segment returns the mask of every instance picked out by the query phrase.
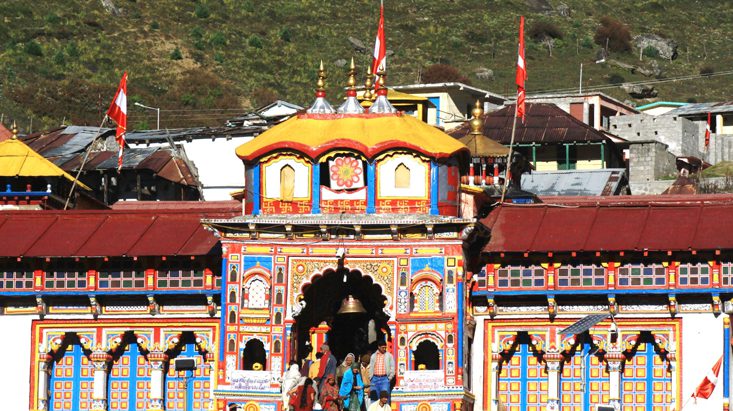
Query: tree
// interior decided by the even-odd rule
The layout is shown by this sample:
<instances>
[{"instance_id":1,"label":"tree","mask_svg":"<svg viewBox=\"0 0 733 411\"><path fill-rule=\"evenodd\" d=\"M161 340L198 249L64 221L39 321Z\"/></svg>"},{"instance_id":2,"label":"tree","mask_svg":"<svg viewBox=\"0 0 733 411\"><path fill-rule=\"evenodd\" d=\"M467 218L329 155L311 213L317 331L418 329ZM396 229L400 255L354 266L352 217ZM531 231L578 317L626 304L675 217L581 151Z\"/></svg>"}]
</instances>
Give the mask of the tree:
<instances>
[{"instance_id":1,"label":"tree","mask_svg":"<svg viewBox=\"0 0 733 411\"><path fill-rule=\"evenodd\" d=\"M608 16L605 16L600 19L600 24L597 29L594 38L595 43L611 51L620 52L627 52L631 50L631 34L628 26L613 18Z\"/></svg>"},{"instance_id":2,"label":"tree","mask_svg":"<svg viewBox=\"0 0 733 411\"><path fill-rule=\"evenodd\" d=\"M421 74L421 81L424 83L458 82L466 84L470 84L470 81L467 77L460 73L458 69L448 64L434 64L424 69Z\"/></svg>"},{"instance_id":3,"label":"tree","mask_svg":"<svg viewBox=\"0 0 733 411\"><path fill-rule=\"evenodd\" d=\"M563 32L553 23L546 21L537 21L528 29L528 36L535 41L544 44L548 49L549 56L552 57L552 52L556 39L563 39Z\"/></svg>"}]
</instances>

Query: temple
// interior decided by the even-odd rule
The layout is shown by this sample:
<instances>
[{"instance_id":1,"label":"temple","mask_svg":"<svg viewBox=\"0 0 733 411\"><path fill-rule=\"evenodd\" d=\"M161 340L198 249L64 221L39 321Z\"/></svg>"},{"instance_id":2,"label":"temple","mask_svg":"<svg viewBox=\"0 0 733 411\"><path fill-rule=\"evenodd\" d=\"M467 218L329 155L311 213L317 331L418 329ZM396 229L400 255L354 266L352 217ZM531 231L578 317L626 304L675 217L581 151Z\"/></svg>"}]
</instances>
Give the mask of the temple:
<instances>
[{"instance_id":1,"label":"temple","mask_svg":"<svg viewBox=\"0 0 733 411\"><path fill-rule=\"evenodd\" d=\"M321 64L314 101L309 107L238 147L235 153L244 165L244 192L234 193L238 201L130 201L108 205L86 199L86 185L66 211L62 200L74 178L13 137L0 143L0 179L10 186L0 193L0 325L6 333L0 344L9 371L0 373L0 384L12 410L281 411L282 375L290 362L313 359L324 342L340 362L348 353L370 354L383 339L397 364L390 405L394 411L691 410L698 385L717 368L720 378L709 399L696 397L702 408L729 411L731 350L730 317L733 313L733 197L729 195L684 195L597 197L540 197L521 190L521 171L529 167L530 157L512 156L511 164L478 105L459 140L395 107L388 98L385 73L379 73L375 94L368 74L366 92L357 97L355 68L352 61L344 100L332 106L325 91L326 71Z\"/></svg>"}]
</instances>

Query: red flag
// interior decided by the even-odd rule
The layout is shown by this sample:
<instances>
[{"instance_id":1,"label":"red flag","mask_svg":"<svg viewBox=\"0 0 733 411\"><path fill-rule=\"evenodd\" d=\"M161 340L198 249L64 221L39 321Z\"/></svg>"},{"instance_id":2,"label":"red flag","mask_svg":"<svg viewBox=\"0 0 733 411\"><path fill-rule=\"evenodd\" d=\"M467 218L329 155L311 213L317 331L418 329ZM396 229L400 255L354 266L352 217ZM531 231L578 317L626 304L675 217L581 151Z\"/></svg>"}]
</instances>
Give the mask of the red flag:
<instances>
[{"instance_id":1,"label":"red flag","mask_svg":"<svg viewBox=\"0 0 733 411\"><path fill-rule=\"evenodd\" d=\"M516 109L518 117L521 117L524 123L526 117L525 106L525 82L527 78L527 73L526 69L525 56L524 29L524 18L522 15L520 18L519 41L517 66L516 73L517 97L517 107Z\"/></svg>"},{"instance_id":2,"label":"red flag","mask_svg":"<svg viewBox=\"0 0 733 411\"><path fill-rule=\"evenodd\" d=\"M706 149L709 147L710 140L711 134L711 113L708 113L707 123L705 133L705 141L704 145Z\"/></svg>"},{"instance_id":3,"label":"red flag","mask_svg":"<svg viewBox=\"0 0 733 411\"><path fill-rule=\"evenodd\" d=\"M723 357L722 355L698 386L692 395L692 397L696 398L701 398L708 399L712 394L717 383L718 379L719 372L722 364Z\"/></svg>"},{"instance_id":4,"label":"red flag","mask_svg":"<svg viewBox=\"0 0 733 411\"><path fill-rule=\"evenodd\" d=\"M119 146L118 163L118 170L122 168L123 151L125 143L125 137L127 122L127 73L125 72L120 82L119 86L112 102L107 112L107 116L113 120L117 125L116 136L116 140Z\"/></svg>"},{"instance_id":5,"label":"red flag","mask_svg":"<svg viewBox=\"0 0 733 411\"><path fill-rule=\"evenodd\" d=\"M382 1L380 5L380 17L378 25L378 30L375 43L372 66L372 73L376 76L378 72L385 71L386 69L386 50L384 26L384 6ZM379 88L378 82L375 80L375 90Z\"/></svg>"}]
</instances>

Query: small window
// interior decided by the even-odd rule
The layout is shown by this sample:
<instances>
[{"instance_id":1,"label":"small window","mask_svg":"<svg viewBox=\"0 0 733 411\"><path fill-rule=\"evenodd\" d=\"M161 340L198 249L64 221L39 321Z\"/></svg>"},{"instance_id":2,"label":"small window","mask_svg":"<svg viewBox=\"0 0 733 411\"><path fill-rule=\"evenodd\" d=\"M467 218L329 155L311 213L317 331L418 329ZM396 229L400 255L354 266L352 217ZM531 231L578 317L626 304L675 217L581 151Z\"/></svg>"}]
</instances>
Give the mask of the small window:
<instances>
[{"instance_id":1,"label":"small window","mask_svg":"<svg viewBox=\"0 0 733 411\"><path fill-rule=\"evenodd\" d=\"M238 271L236 265L232 265L230 269L229 277L229 281L232 282L236 282L237 280Z\"/></svg>"},{"instance_id":2,"label":"small window","mask_svg":"<svg viewBox=\"0 0 733 411\"><path fill-rule=\"evenodd\" d=\"M280 199L283 201L292 201L294 196L295 176L295 172L293 168L289 165L285 165L280 172Z\"/></svg>"},{"instance_id":3,"label":"small window","mask_svg":"<svg viewBox=\"0 0 733 411\"><path fill-rule=\"evenodd\" d=\"M280 353L281 351L281 344L280 340L276 340L273 345L273 349L275 353Z\"/></svg>"},{"instance_id":4,"label":"small window","mask_svg":"<svg viewBox=\"0 0 733 411\"><path fill-rule=\"evenodd\" d=\"M235 351L235 341L234 339L230 339L228 342L227 352L231 352Z\"/></svg>"},{"instance_id":5,"label":"small window","mask_svg":"<svg viewBox=\"0 0 733 411\"><path fill-rule=\"evenodd\" d=\"M229 294L229 303L236 303L236 293L233 289Z\"/></svg>"},{"instance_id":6,"label":"small window","mask_svg":"<svg viewBox=\"0 0 733 411\"><path fill-rule=\"evenodd\" d=\"M275 314L274 323L277 325L282 324L282 313L280 312L278 312Z\"/></svg>"},{"instance_id":7,"label":"small window","mask_svg":"<svg viewBox=\"0 0 733 411\"><path fill-rule=\"evenodd\" d=\"M275 304L278 305L282 305L283 303L283 296L282 292L277 292L276 295L275 300Z\"/></svg>"},{"instance_id":8,"label":"small window","mask_svg":"<svg viewBox=\"0 0 733 411\"><path fill-rule=\"evenodd\" d=\"M276 283L282 283L284 282L283 278L284 278L283 270L281 267L277 269L276 279Z\"/></svg>"},{"instance_id":9,"label":"small window","mask_svg":"<svg viewBox=\"0 0 733 411\"><path fill-rule=\"evenodd\" d=\"M404 163L400 163L395 170L395 188L399 188L404 189L409 188L410 184L410 171L408 167Z\"/></svg>"},{"instance_id":10,"label":"small window","mask_svg":"<svg viewBox=\"0 0 733 411\"><path fill-rule=\"evenodd\" d=\"M227 321L231 324L234 324L238 321L236 320L237 316L235 311L231 311L229 315L229 321Z\"/></svg>"},{"instance_id":11,"label":"small window","mask_svg":"<svg viewBox=\"0 0 733 411\"><path fill-rule=\"evenodd\" d=\"M436 370L440 369L440 356L438 348L434 342L428 340L424 340L418 344L416 348L413 352L414 360L413 366L415 370Z\"/></svg>"}]
</instances>

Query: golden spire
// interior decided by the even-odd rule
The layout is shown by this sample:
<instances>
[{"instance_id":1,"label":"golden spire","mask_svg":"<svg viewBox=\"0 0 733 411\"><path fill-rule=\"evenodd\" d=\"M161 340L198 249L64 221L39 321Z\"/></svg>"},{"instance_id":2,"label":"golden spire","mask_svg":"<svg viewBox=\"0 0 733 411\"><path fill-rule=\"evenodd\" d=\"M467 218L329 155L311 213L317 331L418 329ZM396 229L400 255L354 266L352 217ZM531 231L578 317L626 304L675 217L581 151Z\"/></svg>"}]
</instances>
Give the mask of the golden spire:
<instances>
[{"instance_id":1,"label":"golden spire","mask_svg":"<svg viewBox=\"0 0 733 411\"><path fill-rule=\"evenodd\" d=\"M14 120L11 128L12 134L12 135L11 139L15 140L17 139L18 131L17 126L15 121Z\"/></svg>"},{"instance_id":2,"label":"golden spire","mask_svg":"<svg viewBox=\"0 0 733 411\"><path fill-rule=\"evenodd\" d=\"M382 70L381 70L377 72L378 80L377 79L378 86L377 91L377 95L387 95L387 90L385 86L386 73Z\"/></svg>"},{"instance_id":3,"label":"golden spire","mask_svg":"<svg viewBox=\"0 0 733 411\"><path fill-rule=\"evenodd\" d=\"M322 59L320 62L320 66L318 72L317 91L317 95L319 91L320 92L325 94L325 80L327 77L324 67Z\"/></svg>"},{"instance_id":4,"label":"golden spire","mask_svg":"<svg viewBox=\"0 0 733 411\"><path fill-rule=\"evenodd\" d=\"M469 122L471 130L470 135L480 135L482 134L481 130L482 124L481 116L483 115L483 109L481 104L478 98L475 103L474 107L472 111L473 118Z\"/></svg>"},{"instance_id":5,"label":"golden spire","mask_svg":"<svg viewBox=\"0 0 733 411\"><path fill-rule=\"evenodd\" d=\"M354 61L353 56L351 59L349 73L348 71L349 77L347 83L349 90L351 90L355 91L356 79L356 70Z\"/></svg>"},{"instance_id":6,"label":"golden spire","mask_svg":"<svg viewBox=\"0 0 733 411\"><path fill-rule=\"evenodd\" d=\"M372 80L373 75L371 71L371 67L368 67L364 85L365 87L365 91L363 97L366 100L373 100L374 96L372 92L373 85Z\"/></svg>"}]
</instances>

